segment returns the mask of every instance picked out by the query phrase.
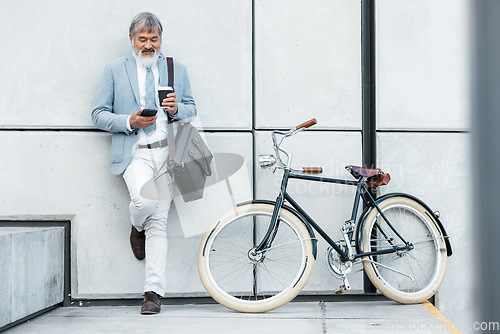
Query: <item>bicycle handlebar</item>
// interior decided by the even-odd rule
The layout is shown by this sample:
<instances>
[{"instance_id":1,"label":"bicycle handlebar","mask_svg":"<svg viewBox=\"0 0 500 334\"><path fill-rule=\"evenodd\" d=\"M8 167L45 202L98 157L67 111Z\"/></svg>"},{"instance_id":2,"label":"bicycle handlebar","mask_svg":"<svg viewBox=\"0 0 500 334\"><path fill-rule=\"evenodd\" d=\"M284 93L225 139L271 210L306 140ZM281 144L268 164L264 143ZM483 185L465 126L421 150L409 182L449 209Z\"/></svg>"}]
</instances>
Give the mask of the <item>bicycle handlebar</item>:
<instances>
[{"instance_id":1,"label":"bicycle handlebar","mask_svg":"<svg viewBox=\"0 0 500 334\"><path fill-rule=\"evenodd\" d=\"M316 124L317 124L317 120L314 118L301 124L295 127L297 128L294 129L298 130L302 128L307 128Z\"/></svg>"},{"instance_id":2,"label":"bicycle handlebar","mask_svg":"<svg viewBox=\"0 0 500 334\"><path fill-rule=\"evenodd\" d=\"M317 124L317 119L313 118L293 128L288 131L284 132L275 129L272 133L272 138L277 160L281 163L280 164L287 168L292 168L290 166L293 154L282 148L280 146L284 139L293 135L297 133L302 129L304 130L311 126ZM322 167L304 167L303 170L304 172L313 173L322 173ZM274 161L271 165L266 159L268 158L265 158L263 164L264 167L268 167L274 165ZM280 152L284 153L287 157L286 163L281 160ZM276 137L277 134L283 136L280 141Z\"/></svg>"}]
</instances>

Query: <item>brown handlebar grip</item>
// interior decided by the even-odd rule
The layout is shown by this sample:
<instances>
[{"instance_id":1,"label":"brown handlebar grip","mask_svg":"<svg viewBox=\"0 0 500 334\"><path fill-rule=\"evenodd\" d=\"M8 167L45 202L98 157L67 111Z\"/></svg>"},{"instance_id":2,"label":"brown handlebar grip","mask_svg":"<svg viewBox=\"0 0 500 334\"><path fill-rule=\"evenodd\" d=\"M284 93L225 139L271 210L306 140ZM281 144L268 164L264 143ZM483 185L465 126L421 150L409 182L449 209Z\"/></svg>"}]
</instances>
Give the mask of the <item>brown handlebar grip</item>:
<instances>
[{"instance_id":1,"label":"brown handlebar grip","mask_svg":"<svg viewBox=\"0 0 500 334\"><path fill-rule=\"evenodd\" d=\"M317 120L314 118L301 124L297 126L296 125L296 130L298 130L302 128L307 128L313 125L317 124Z\"/></svg>"},{"instance_id":2,"label":"brown handlebar grip","mask_svg":"<svg viewBox=\"0 0 500 334\"><path fill-rule=\"evenodd\" d=\"M322 167L303 167L303 172L308 173L322 173L323 171Z\"/></svg>"}]
</instances>

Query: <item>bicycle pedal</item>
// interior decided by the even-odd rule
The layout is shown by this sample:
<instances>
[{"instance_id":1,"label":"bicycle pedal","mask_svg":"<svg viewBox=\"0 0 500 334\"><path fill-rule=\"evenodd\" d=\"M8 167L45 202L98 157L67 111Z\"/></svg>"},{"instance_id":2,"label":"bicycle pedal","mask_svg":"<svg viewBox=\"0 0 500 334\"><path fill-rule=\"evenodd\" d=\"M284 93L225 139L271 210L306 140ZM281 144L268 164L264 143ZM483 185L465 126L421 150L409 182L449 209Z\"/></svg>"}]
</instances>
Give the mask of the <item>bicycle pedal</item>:
<instances>
[{"instance_id":1,"label":"bicycle pedal","mask_svg":"<svg viewBox=\"0 0 500 334\"><path fill-rule=\"evenodd\" d=\"M340 286L339 287L334 293L337 295L340 295L341 294L346 290L344 285Z\"/></svg>"}]
</instances>

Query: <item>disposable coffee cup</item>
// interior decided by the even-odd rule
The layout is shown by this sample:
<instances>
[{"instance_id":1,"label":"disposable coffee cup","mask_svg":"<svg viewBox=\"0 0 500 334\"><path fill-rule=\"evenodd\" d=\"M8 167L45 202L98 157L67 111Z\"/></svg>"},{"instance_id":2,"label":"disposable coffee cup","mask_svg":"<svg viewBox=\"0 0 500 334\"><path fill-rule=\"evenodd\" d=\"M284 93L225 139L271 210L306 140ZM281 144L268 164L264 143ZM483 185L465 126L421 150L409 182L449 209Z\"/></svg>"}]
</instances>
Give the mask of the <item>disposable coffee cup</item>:
<instances>
[{"instance_id":1,"label":"disposable coffee cup","mask_svg":"<svg viewBox=\"0 0 500 334\"><path fill-rule=\"evenodd\" d=\"M169 93L173 93L174 91L175 90L171 87L158 87L158 91L159 103L161 107L163 107L162 104L163 100L166 98Z\"/></svg>"}]
</instances>

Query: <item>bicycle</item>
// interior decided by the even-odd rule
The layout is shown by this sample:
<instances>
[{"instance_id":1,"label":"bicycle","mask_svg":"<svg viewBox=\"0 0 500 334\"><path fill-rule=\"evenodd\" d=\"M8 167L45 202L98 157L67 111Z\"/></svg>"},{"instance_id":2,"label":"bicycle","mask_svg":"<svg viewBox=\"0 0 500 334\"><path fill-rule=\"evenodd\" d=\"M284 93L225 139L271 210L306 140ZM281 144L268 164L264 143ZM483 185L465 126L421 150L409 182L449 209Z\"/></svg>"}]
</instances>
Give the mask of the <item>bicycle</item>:
<instances>
[{"instance_id":1,"label":"bicycle","mask_svg":"<svg viewBox=\"0 0 500 334\"><path fill-rule=\"evenodd\" d=\"M374 198L376 188L390 183L390 175L377 168L364 168L350 165L345 167L356 180L325 178L309 174L322 172L322 167L305 167L298 169L291 166L292 154L280 146L285 139L302 131L315 124L317 120L313 119L287 131L273 130L272 136L275 155L260 155L259 160L261 168L282 169L283 173L280 191L276 201L256 200L239 204L236 208L220 217L206 233L201 243L198 255L198 269L201 280L208 293L220 304L239 312L266 312L282 306L297 296L309 279L317 256L317 241L315 230L330 246L327 251L327 264L331 273L344 282L339 291L350 290L347 274L352 273L353 266L362 263L365 273L375 287L389 299L406 304L422 302L435 294L443 281L447 259L452 253L450 241L437 212L433 212L424 202L409 194L393 193ZM289 179L334 183L357 187L351 216L341 227L343 239L335 242L286 191ZM357 215L361 199L365 207L357 221ZM281 153L287 158L283 162Z\"/></svg>"}]
</instances>

